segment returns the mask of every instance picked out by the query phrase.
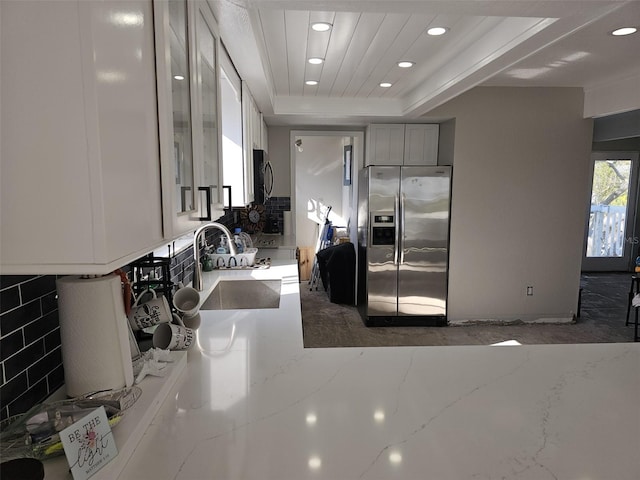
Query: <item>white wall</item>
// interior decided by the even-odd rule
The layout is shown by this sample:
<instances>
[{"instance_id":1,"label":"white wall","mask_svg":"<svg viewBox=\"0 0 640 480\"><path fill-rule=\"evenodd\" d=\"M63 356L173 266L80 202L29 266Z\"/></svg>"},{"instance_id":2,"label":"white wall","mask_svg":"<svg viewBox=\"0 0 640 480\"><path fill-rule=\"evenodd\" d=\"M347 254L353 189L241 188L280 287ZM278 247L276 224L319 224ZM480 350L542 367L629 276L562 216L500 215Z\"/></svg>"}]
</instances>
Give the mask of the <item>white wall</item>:
<instances>
[{"instance_id":1,"label":"white wall","mask_svg":"<svg viewBox=\"0 0 640 480\"><path fill-rule=\"evenodd\" d=\"M269 144L269 156L275 172L274 196L291 196L292 207L295 211L295 191L292 193L292 184L296 180L290 176L295 175L295 170L292 166L293 143L292 136L336 136L336 138L351 138L354 146L352 172L352 187L343 187L343 208L352 208L351 223L353 227L351 233L352 242L356 241L357 228L355 228L357 222L355 217L357 198L357 174L364 164L364 128L337 127L333 126L307 126L298 128L286 126L270 126L268 138ZM313 243L309 246L314 246L318 237L314 237ZM346 201L347 196L351 196L349 202ZM299 241L297 245L304 246Z\"/></svg>"},{"instance_id":2,"label":"white wall","mask_svg":"<svg viewBox=\"0 0 640 480\"><path fill-rule=\"evenodd\" d=\"M296 151L294 160L295 164L295 215L296 241L299 246L315 246L319 232L318 225L322 223L322 216L326 211L326 206L331 206L332 210L329 218L335 226L345 226L349 215L348 202L343 202L343 147L350 139L339 136L296 136L303 141L303 152Z\"/></svg>"},{"instance_id":3,"label":"white wall","mask_svg":"<svg viewBox=\"0 0 640 480\"><path fill-rule=\"evenodd\" d=\"M361 134L364 135L365 128L342 127L328 126L307 126L301 127L279 126L269 126L268 135L268 146L269 158L273 166L275 175L274 190L274 196L291 196L291 177L292 173L291 166L291 149L292 147L291 136L292 129L296 131L302 136L306 130L311 134L317 132L336 132L338 135L342 133L346 135L354 137ZM364 160L363 145L357 145L358 151L355 159L359 162L358 169L362 168ZM354 139L358 144L358 138ZM354 172L357 172L355 165Z\"/></svg>"},{"instance_id":4,"label":"white wall","mask_svg":"<svg viewBox=\"0 0 640 480\"><path fill-rule=\"evenodd\" d=\"M453 321L477 319L505 319L568 318L576 311L577 305L584 230L589 192L589 161L591 149L592 120L582 118L583 94L579 88L516 88L478 87L428 113L430 118L455 118L455 133L448 136L452 140L453 172L450 277L449 282L449 318ZM291 127L269 127L270 158L284 171L289 168ZM527 285L534 285L534 296L525 295Z\"/></svg>"},{"instance_id":5,"label":"white wall","mask_svg":"<svg viewBox=\"0 0 640 480\"><path fill-rule=\"evenodd\" d=\"M514 88L480 87L466 93L431 112L430 116L455 118L449 285L449 321L507 319L570 318L577 307L583 239L589 189L589 160L591 148L592 120L582 118L583 94L579 88ZM534 296L526 297L527 285L534 286Z\"/></svg>"}]
</instances>

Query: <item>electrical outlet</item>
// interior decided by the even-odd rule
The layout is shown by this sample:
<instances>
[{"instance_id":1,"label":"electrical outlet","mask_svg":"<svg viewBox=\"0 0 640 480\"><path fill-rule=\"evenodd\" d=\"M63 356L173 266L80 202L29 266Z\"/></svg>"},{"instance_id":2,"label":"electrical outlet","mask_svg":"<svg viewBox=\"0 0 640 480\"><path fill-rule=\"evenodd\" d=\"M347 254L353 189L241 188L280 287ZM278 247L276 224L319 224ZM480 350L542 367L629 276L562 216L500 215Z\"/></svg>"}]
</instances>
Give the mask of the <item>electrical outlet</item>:
<instances>
[{"instance_id":1,"label":"electrical outlet","mask_svg":"<svg viewBox=\"0 0 640 480\"><path fill-rule=\"evenodd\" d=\"M533 286L527 286L526 289L526 295L529 296L533 296Z\"/></svg>"}]
</instances>

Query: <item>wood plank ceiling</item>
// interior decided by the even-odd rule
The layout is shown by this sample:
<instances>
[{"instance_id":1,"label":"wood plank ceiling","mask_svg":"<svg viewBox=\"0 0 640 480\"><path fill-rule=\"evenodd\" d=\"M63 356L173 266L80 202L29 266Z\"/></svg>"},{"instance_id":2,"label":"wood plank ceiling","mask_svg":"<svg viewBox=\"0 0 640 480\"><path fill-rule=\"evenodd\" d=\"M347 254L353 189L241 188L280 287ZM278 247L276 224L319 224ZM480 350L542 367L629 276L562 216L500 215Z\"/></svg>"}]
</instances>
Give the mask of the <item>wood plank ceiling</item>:
<instances>
[{"instance_id":1,"label":"wood plank ceiling","mask_svg":"<svg viewBox=\"0 0 640 480\"><path fill-rule=\"evenodd\" d=\"M258 14L267 49L270 71L277 95L289 96L293 95L366 98L375 97L390 97L402 95L415 86L415 78L427 76L459 49L464 49L478 36L490 31L500 19L489 17L438 16L364 12L325 12L260 10ZM450 29L447 36L428 36L425 31L431 26L445 26ZM328 32L315 32L308 26L315 22L328 22L334 26ZM402 60L415 62L414 74L410 76L396 64ZM313 57L325 59L324 63L317 65L308 64L307 59ZM305 86L305 80L318 80L318 86ZM391 88L379 87L380 82L393 83Z\"/></svg>"},{"instance_id":2,"label":"wood plank ceiling","mask_svg":"<svg viewBox=\"0 0 640 480\"><path fill-rule=\"evenodd\" d=\"M605 82L617 76L640 73L640 33L623 40L612 37L608 29L623 23L640 26L640 1L616 0L367 0L208 0L218 15L223 39L237 66L266 115L310 115L341 119L352 116L417 118L436 106L477 85L485 84L502 85L587 86ZM318 32L309 28L313 22L327 22L333 26L329 31ZM447 27L447 34L431 37L425 33L432 26ZM398 61L414 62L413 68L399 68ZM323 58L323 64L309 64L308 58ZM317 81L317 85L306 85L309 80ZM387 88L380 86L384 81L392 85Z\"/></svg>"}]
</instances>

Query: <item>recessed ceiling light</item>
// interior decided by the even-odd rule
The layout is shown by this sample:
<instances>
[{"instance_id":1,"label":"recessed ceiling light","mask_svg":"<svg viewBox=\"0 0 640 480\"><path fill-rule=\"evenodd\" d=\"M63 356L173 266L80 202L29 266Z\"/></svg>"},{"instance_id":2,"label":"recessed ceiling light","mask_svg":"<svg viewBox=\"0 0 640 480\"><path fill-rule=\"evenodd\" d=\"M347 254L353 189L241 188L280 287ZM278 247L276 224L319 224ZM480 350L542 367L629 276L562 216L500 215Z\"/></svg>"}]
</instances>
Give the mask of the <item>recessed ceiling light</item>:
<instances>
[{"instance_id":1,"label":"recessed ceiling light","mask_svg":"<svg viewBox=\"0 0 640 480\"><path fill-rule=\"evenodd\" d=\"M310 86L314 86L318 84L318 81L314 80L309 80L305 81L305 84Z\"/></svg>"},{"instance_id":2,"label":"recessed ceiling light","mask_svg":"<svg viewBox=\"0 0 640 480\"><path fill-rule=\"evenodd\" d=\"M122 26L143 26L144 20L142 14L122 12L119 12L110 14L110 19L115 25Z\"/></svg>"},{"instance_id":3,"label":"recessed ceiling light","mask_svg":"<svg viewBox=\"0 0 640 480\"><path fill-rule=\"evenodd\" d=\"M383 88L388 88L392 86L392 84L388 82L383 82L378 85Z\"/></svg>"},{"instance_id":4,"label":"recessed ceiling light","mask_svg":"<svg viewBox=\"0 0 640 480\"><path fill-rule=\"evenodd\" d=\"M185 77L181 75L175 75L173 78L177 80L184 80Z\"/></svg>"},{"instance_id":5,"label":"recessed ceiling light","mask_svg":"<svg viewBox=\"0 0 640 480\"><path fill-rule=\"evenodd\" d=\"M637 28L633 27L624 27L615 30L611 32L612 35L617 36L623 36L632 34L636 32L637 32Z\"/></svg>"},{"instance_id":6,"label":"recessed ceiling light","mask_svg":"<svg viewBox=\"0 0 640 480\"><path fill-rule=\"evenodd\" d=\"M332 28L332 24L327 22L316 22L311 25L312 29L319 32L322 32L330 30Z\"/></svg>"},{"instance_id":7,"label":"recessed ceiling light","mask_svg":"<svg viewBox=\"0 0 640 480\"><path fill-rule=\"evenodd\" d=\"M432 27L427 30L427 34L433 36L439 36L445 34L449 29L446 27Z\"/></svg>"},{"instance_id":8,"label":"recessed ceiling light","mask_svg":"<svg viewBox=\"0 0 640 480\"><path fill-rule=\"evenodd\" d=\"M397 65L402 68L409 68L415 65L415 62L409 61L399 61Z\"/></svg>"},{"instance_id":9,"label":"recessed ceiling light","mask_svg":"<svg viewBox=\"0 0 640 480\"><path fill-rule=\"evenodd\" d=\"M324 59L322 58L317 57L313 57L308 59L308 63L316 65L318 64L322 64L324 61Z\"/></svg>"}]
</instances>

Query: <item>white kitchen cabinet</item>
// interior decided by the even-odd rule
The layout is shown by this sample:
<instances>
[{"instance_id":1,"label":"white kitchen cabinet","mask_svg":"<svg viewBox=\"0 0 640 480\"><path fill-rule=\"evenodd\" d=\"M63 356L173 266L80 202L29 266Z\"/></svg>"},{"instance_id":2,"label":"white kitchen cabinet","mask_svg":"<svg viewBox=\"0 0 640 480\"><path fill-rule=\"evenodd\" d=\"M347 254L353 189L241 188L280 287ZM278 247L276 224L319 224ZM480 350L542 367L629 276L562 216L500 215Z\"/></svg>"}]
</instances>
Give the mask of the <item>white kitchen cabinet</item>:
<instances>
[{"instance_id":1,"label":"white kitchen cabinet","mask_svg":"<svg viewBox=\"0 0 640 480\"><path fill-rule=\"evenodd\" d=\"M221 214L222 191L221 184L221 143L220 114L217 101L220 97L218 80L219 36L215 19L206 2L188 2L184 0L155 0L154 5L157 63L158 114L163 197L164 234L167 241L194 230L204 221L216 220Z\"/></svg>"},{"instance_id":2,"label":"white kitchen cabinet","mask_svg":"<svg viewBox=\"0 0 640 480\"><path fill-rule=\"evenodd\" d=\"M243 121L243 146L245 163L244 174L245 203L247 204L254 201L255 197L254 186L254 172L253 149L260 149L262 144L261 129L261 114L245 81L242 81L242 99Z\"/></svg>"},{"instance_id":3,"label":"white kitchen cabinet","mask_svg":"<svg viewBox=\"0 0 640 480\"><path fill-rule=\"evenodd\" d=\"M437 165L438 147L439 125L435 124L405 124L404 146L403 165Z\"/></svg>"},{"instance_id":4,"label":"white kitchen cabinet","mask_svg":"<svg viewBox=\"0 0 640 480\"><path fill-rule=\"evenodd\" d=\"M268 127L264 120L265 119L262 119L261 124L261 148L266 151L268 152Z\"/></svg>"},{"instance_id":5,"label":"white kitchen cabinet","mask_svg":"<svg viewBox=\"0 0 640 480\"><path fill-rule=\"evenodd\" d=\"M157 247L163 241L155 81L153 14L151 1L54 2L40 1L0 1L2 74L1 81L1 135L0 274L107 273Z\"/></svg>"},{"instance_id":6,"label":"white kitchen cabinet","mask_svg":"<svg viewBox=\"0 0 640 480\"><path fill-rule=\"evenodd\" d=\"M244 173L244 203L248 204L255 201L254 182L254 168L253 149L268 150L268 128L263 116L258 107L250 91L246 82L242 81L241 85L242 111L243 139Z\"/></svg>"},{"instance_id":7,"label":"white kitchen cabinet","mask_svg":"<svg viewBox=\"0 0 640 480\"><path fill-rule=\"evenodd\" d=\"M367 129L367 142L366 165L437 165L438 148L439 125L435 124L370 124Z\"/></svg>"},{"instance_id":8,"label":"white kitchen cabinet","mask_svg":"<svg viewBox=\"0 0 640 480\"><path fill-rule=\"evenodd\" d=\"M373 124L368 126L367 131L367 165L402 165L404 152L405 136L405 124Z\"/></svg>"},{"instance_id":9,"label":"white kitchen cabinet","mask_svg":"<svg viewBox=\"0 0 640 480\"><path fill-rule=\"evenodd\" d=\"M254 99L252 105L251 111L252 113L251 124L252 144L254 149L262 149L262 116Z\"/></svg>"}]
</instances>

